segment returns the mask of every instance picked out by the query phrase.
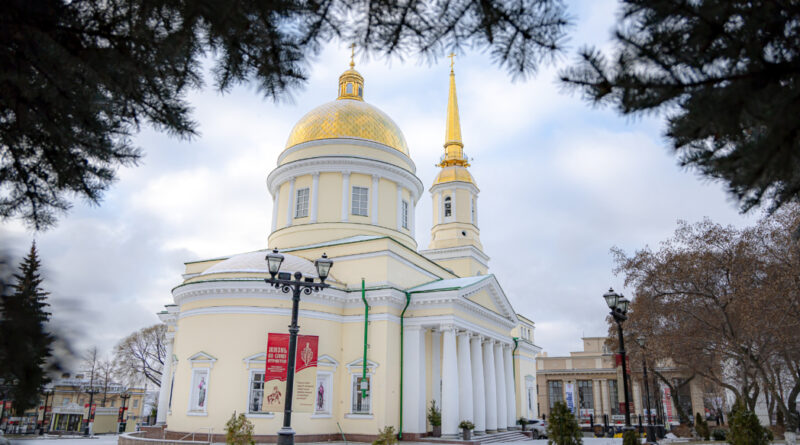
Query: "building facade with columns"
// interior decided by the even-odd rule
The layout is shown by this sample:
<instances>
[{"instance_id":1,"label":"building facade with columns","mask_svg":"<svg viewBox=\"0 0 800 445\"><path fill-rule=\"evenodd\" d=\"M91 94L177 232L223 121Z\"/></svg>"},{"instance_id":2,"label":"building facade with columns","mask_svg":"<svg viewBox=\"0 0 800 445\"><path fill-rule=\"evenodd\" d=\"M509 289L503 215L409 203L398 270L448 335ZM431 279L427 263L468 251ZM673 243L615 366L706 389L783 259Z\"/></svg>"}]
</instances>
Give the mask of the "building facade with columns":
<instances>
[{"instance_id":1,"label":"building facade with columns","mask_svg":"<svg viewBox=\"0 0 800 445\"><path fill-rule=\"evenodd\" d=\"M583 426L589 426L591 421L601 425L607 415L609 424L624 425L624 395L621 364L618 353L607 346L607 337L584 337L582 351L571 352L569 356L548 356L543 352L537 359L537 373L539 414L546 417L556 401L568 403L571 398L574 412ZM696 412L705 417L705 390L702 378L694 377L668 365L660 364L653 370L653 363L649 363L648 388L650 392L650 408L653 416L664 420L666 425L676 425L680 423L677 404L692 421ZM629 356L628 362L629 374L629 399L631 407L632 424L637 425L640 420L646 424L647 406L647 394L645 390L642 362L632 362ZM661 378L670 381L669 387ZM657 378L654 370L663 377Z\"/></svg>"},{"instance_id":2,"label":"building facade with columns","mask_svg":"<svg viewBox=\"0 0 800 445\"><path fill-rule=\"evenodd\" d=\"M454 74L451 66L444 152L428 193L433 202L433 226L428 250L418 251L415 235L415 206L426 195L400 128L386 114L364 100L364 77L352 66L340 76L336 100L321 105L304 115L290 132L286 146L266 180L273 206L268 248L278 248L285 257L281 271L317 278L312 261L325 253L334 261L326 290L302 296L299 315L300 334L319 336L316 403L313 412L294 412L291 420L299 441L330 439L367 440L386 426L394 426L405 439L415 439L431 431L425 412L433 402L441 409L443 435L456 436L461 420L473 421L478 435L515 429L518 417L536 417L535 355L541 350L534 344L534 322L517 314L496 277L489 272L489 257L483 252L478 221L478 188L463 149ZM167 436L211 429L221 434L231 414L244 412L254 424L256 437L274 435L283 423L283 412L262 412L267 333L287 333L292 296L267 285L267 249L186 263L181 283L172 290L173 301L159 315L168 326L167 362L159 399L158 422L166 424Z\"/></svg>"}]
</instances>

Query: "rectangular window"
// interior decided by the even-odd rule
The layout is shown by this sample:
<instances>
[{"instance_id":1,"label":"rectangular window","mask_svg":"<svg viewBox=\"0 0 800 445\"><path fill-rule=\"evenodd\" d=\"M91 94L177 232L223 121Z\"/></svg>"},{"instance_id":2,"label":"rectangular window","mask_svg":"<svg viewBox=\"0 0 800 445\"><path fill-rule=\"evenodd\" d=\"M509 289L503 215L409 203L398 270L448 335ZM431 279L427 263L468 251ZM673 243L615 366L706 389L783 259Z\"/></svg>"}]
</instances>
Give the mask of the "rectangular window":
<instances>
[{"instance_id":1,"label":"rectangular window","mask_svg":"<svg viewBox=\"0 0 800 445\"><path fill-rule=\"evenodd\" d=\"M407 201L403 200L401 206L401 211L402 209L401 215L402 227L408 229L408 217L409 205Z\"/></svg>"},{"instance_id":2,"label":"rectangular window","mask_svg":"<svg viewBox=\"0 0 800 445\"><path fill-rule=\"evenodd\" d=\"M298 190L297 189L296 202L296 207L295 218L300 218L308 216L309 201L309 188L303 188Z\"/></svg>"},{"instance_id":3,"label":"rectangular window","mask_svg":"<svg viewBox=\"0 0 800 445\"><path fill-rule=\"evenodd\" d=\"M138 408L139 402L138 398L137 400L136 398L133 402L133 408Z\"/></svg>"},{"instance_id":4,"label":"rectangular window","mask_svg":"<svg viewBox=\"0 0 800 445\"><path fill-rule=\"evenodd\" d=\"M190 404L190 411L199 411L204 412L207 410L208 382L208 369L194 369L192 375L192 380Z\"/></svg>"},{"instance_id":5,"label":"rectangular window","mask_svg":"<svg viewBox=\"0 0 800 445\"><path fill-rule=\"evenodd\" d=\"M475 201L474 197L471 201L471 221L474 225L475 223Z\"/></svg>"},{"instance_id":6,"label":"rectangular window","mask_svg":"<svg viewBox=\"0 0 800 445\"><path fill-rule=\"evenodd\" d=\"M610 406L612 415L617 415L621 414L620 406L619 401L618 382L615 380L608 380L608 386Z\"/></svg>"},{"instance_id":7,"label":"rectangular window","mask_svg":"<svg viewBox=\"0 0 800 445\"><path fill-rule=\"evenodd\" d=\"M65 396L62 400L62 406L65 406L69 404L70 400L70 398L66 397Z\"/></svg>"},{"instance_id":8,"label":"rectangular window","mask_svg":"<svg viewBox=\"0 0 800 445\"><path fill-rule=\"evenodd\" d=\"M368 216L368 209L369 189L365 187L358 187L354 186L352 189L352 214L362 216Z\"/></svg>"},{"instance_id":9,"label":"rectangular window","mask_svg":"<svg viewBox=\"0 0 800 445\"><path fill-rule=\"evenodd\" d=\"M593 397L593 390L592 381L588 380L578 380L577 383L580 411L581 417L588 417L589 414L593 414L593 411L583 411L586 410L594 410Z\"/></svg>"},{"instance_id":10,"label":"rectangular window","mask_svg":"<svg viewBox=\"0 0 800 445\"><path fill-rule=\"evenodd\" d=\"M556 402L564 402L563 395L563 382L559 380L555 380L551 381L548 381L548 392L550 408L552 408Z\"/></svg>"},{"instance_id":11,"label":"rectangular window","mask_svg":"<svg viewBox=\"0 0 800 445\"><path fill-rule=\"evenodd\" d=\"M250 376L250 380L248 400L248 413L262 413L264 380L264 371L253 371Z\"/></svg>"},{"instance_id":12,"label":"rectangular window","mask_svg":"<svg viewBox=\"0 0 800 445\"><path fill-rule=\"evenodd\" d=\"M370 407L371 403L370 402L370 376L366 376L365 385L362 385L362 377L359 375L352 375L352 413L361 414L368 414L371 412ZM367 391L362 392L362 386ZM363 394L367 395L364 397L361 395Z\"/></svg>"}]
</instances>

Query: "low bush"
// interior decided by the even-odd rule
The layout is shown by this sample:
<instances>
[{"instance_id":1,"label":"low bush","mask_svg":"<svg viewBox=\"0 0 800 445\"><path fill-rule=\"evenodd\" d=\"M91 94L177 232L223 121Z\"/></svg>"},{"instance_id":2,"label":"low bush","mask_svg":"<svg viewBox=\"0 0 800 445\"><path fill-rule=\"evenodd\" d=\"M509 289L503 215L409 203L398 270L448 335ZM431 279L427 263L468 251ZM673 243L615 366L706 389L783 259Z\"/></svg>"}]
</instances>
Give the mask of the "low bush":
<instances>
[{"instance_id":1,"label":"low bush","mask_svg":"<svg viewBox=\"0 0 800 445\"><path fill-rule=\"evenodd\" d=\"M641 441L637 430L627 430L623 432L623 445L640 445Z\"/></svg>"},{"instance_id":2,"label":"low bush","mask_svg":"<svg viewBox=\"0 0 800 445\"><path fill-rule=\"evenodd\" d=\"M582 445L582 432L574 415L568 408L564 402L558 402L553 405L547 426L548 445Z\"/></svg>"},{"instance_id":3,"label":"low bush","mask_svg":"<svg viewBox=\"0 0 800 445\"><path fill-rule=\"evenodd\" d=\"M700 438L704 440L709 440L710 436L709 426L706 421L701 415L700 413L696 413L695 422L695 430Z\"/></svg>"},{"instance_id":4,"label":"low bush","mask_svg":"<svg viewBox=\"0 0 800 445\"><path fill-rule=\"evenodd\" d=\"M729 417L730 430L726 440L732 445L768 445L770 442L771 431L762 427L755 413L747 409L745 405L741 402L737 400Z\"/></svg>"},{"instance_id":5,"label":"low bush","mask_svg":"<svg viewBox=\"0 0 800 445\"><path fill-rule=\"evenodd\" d=\"M253 445L254 443L252 437L254 426L247 418L244 413L241 413L237 416L235 411L226 424L226 444L231 445Z\"/></svg>"},{"instance_id":6,"label":"low bush","mask_svg":"<svg viewBox=\"0 0 800 445\"><path fill-rule=\"evenodd\" d=\"M379 431L378 438L372 442L372 445L393 445L397 443L397 434L393 426L387 426L380 430Z\"/></svg>"},{"instance_id":7,"label":"low bush","mask_svg":"<svg viewBox=\"0 0 800 445\"><path fill-rule=\"evenodd\" d=\"M716 441L725 441L727 436L727 430L720 428L715 428L711 433L711 437Z\"/></svg>"}]
</instances>

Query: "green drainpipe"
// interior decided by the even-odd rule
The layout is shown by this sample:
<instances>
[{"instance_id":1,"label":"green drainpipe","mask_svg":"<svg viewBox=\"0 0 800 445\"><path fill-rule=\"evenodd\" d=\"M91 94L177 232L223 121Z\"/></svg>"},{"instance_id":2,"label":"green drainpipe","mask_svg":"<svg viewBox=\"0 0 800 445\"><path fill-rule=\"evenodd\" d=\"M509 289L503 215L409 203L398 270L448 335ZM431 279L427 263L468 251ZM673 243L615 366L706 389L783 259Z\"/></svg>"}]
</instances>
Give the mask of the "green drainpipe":
<instances>
[{"instance_id":1,"label":"green drainpipe","mask_svg":"<svg viewBox=\"0 0 800 445\"><path fill-rule=\"evenodd\" d=\"M398 436L402 441L403 431L403 353L404 331L404 315L410 303L411 294L409 292L405 292L406 299L406 303L400 315L400 392L399 396L400 402L400 413L399 432Z\"/></svg>"},{"instance_id":2,"label":"green drainpipe","mask_svg":"<svg viewBox=\"0 0 800 445\"><path fill-rule=\"evenodd\" d=\"M366 398L366 390L363 385L366 381L367 363L368 335L368 320L369 306L366 299L365 294L365 281L362 277L362 284L361 288L362 297L365 307L365 314L364 337L364 344L362 365L362 399Z\"/></svg>"},{"instance_id":3,"label":"green drainpipe","mask_svg":"<svg viewBox=\"0 0 800 445\"><path fill-rule=\"evenodd\" d=\"M514 343L514 347L512 351L512 368L515 385L517 384L516 381L517 380L516 375L516 368L514 365L514 354L516 351L518 347L518 342L519 338L517 337L512 337Z\"/></svg>"}]
</instances>

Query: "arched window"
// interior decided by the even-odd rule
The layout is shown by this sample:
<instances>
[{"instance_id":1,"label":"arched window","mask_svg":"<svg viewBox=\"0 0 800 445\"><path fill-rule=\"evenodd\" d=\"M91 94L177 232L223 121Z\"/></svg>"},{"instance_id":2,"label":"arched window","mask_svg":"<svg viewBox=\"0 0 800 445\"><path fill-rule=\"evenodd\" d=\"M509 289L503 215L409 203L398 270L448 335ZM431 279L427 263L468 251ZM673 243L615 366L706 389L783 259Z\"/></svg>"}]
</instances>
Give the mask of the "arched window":
<instances>
[{"instance_id":1,"label":"arched window","mask_svg":"<svg viewBox=\"0 0 800 445\"><path fill-rule=\"evenodd\" d=\"M351 83L347 83L346 88L346 94L351 95L353 94L353 84Z\"/></svg>"},{"instance_id":2,"label":"arched window","mask_svg":"<svg viewBox=\"0 0 800 445\"><path fill-rule=\"evenodd\" d=\"M471 201L471 221L474 225L476 222L476 217L475 219L476 213L476 203L474 197Z\"/></svg>"},{"instance_id":3,"label":"arched window","mask_svg":"<svg viewBox=\"0 0 800 445\"><path fill-rule=\"evenodd\" d=\"M444 217L448 217L452 216L452 205L451 198L452 197L448 196L444 198Z\"/></svg>"}]
</instances>

